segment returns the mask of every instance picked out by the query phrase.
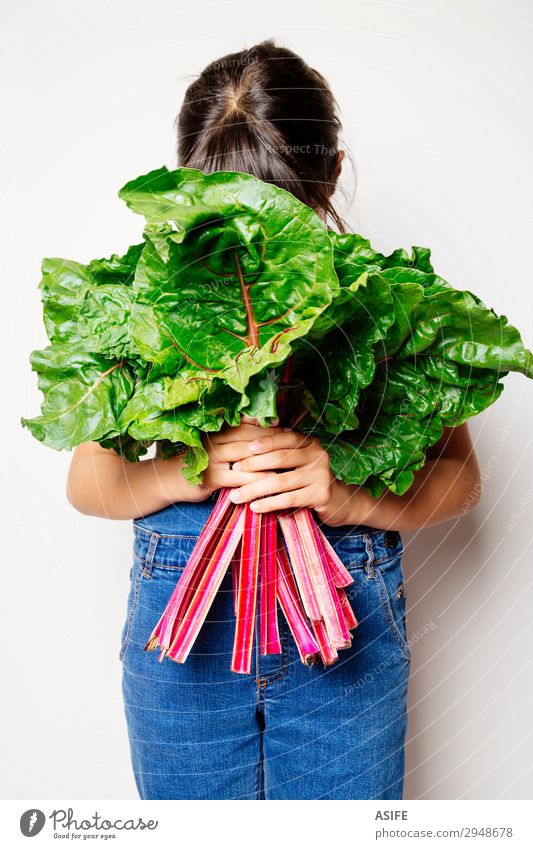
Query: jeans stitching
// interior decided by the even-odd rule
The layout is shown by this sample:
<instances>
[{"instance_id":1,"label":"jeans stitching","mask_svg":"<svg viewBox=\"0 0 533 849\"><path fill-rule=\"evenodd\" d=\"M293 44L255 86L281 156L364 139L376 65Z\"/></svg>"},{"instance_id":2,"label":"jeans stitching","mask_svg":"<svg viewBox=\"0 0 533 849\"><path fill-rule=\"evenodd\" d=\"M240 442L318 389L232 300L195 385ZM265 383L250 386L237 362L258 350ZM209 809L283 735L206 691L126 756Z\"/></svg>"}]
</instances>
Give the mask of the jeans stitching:
<instances>
[{"instance_id":1,"label":"jeans stitching","mask_svg":"<svg viewBox=\"0 0 533 849\"><path fill-rule=\"evenodd\" d=\"M155 532L151 532L147 554L143 561L142 569L142 573L145 578L150 579L152 578L153 557L156 550L160 535Z\"/></svg>"},{"instance_id":2,"label":"jeans stitching","mask_svg":"<svg viewBox=\"0 0 533 849\"><path fill-rule=\"evenodd\" d=\"M158 537L163 538L196 540L199 538L199 534L170 534L157 532ZM137 532L150 536L154 531L148 528L146 528L134 522L133 526Z\"/></svg>"},{"instance_id":3,"label":"jeans stitching","mask_svg":"<svg viewBox=\"0 0 533 849\"><path fill-rule=\"evenodd\" d=\"M365 546L365 551L367 556L367 560L364 564L365 573L370 577L374 577L374 567L375 557L374 546L372 538L370 534L366 533L363 535Z\"/></svg>"},{"instance_id":4,"label":"jeans stitching","mask_svg":"<svg viewBox=\"0 0 533 849\"><path fill-rule=\"evenodd\" d=\"M255 799L260 801L261 795L261 774L262 764L259 758L257 762L256 776Z\"/></svg>"},{"instance_id":5,"label":"jeans stitching","mask_svg":"<svg viewBox=\"0 0 533 849\"><path fill-rule=\"evenodd\" d=\"M404 552L403 546L399 551L395 552L389 552L384 556L380 558L374 559L374 565L383 564L387 563L402 555Z\"/></svg>"},{"instance_id":6,"label":"jeans stitching","mask_svg":"<svg viewBox=\"0 0 533 849\"><path fill-rule=\"evenodd\" d=\"M374 556L366 562L361 562L361 559L353 560L348 559L354 554L350 552L343 556L342 549L337 549L336 552L343 562L347 569L360 568L367 571L370 566L383 565L395 559L403 554L403 549L395 553L389 554L385 556L377 558ZM365 554L364 550L360 552L360 557Z\"/></svg>"},{"instance_id":7,"label":"jeans stitching","mask_svg":"<svg viewBox=\"0 0 533 849\"><path fill-rule=\"evenodd\" d=\"M138 602L140 594L140 589L142 573L142 565L138 571L135 577L134 591L131 605L126 627L126 631L119 654L119 660L123 660L126 651L130 643L131 639L132 621L138 606Z\"/></svg>"},{"instance_id":8,"label":"jeans stitching","mask_svg":"<svg viewBox=\"0 0 533 849\"><path fill-rule=\"evenodd\" d=\"M271 684L277 683L281 679L286 676L289 668L287 647L288 648L286 631L284 629L280 634L280 641L282 649L280 657L281 664L278 670L275 672L261 676L261 678L264 682L265 687ZM275 675L277 677L271 677Z\"/></svg>"},{"instance_id":9,"label":"jeans stitching","mask_svg":"<svg viewBox=\"0 0 533 849\"><path fill-rule=\"evenodd\" d=\"M281 647L280 660L280 667L271 673L262 673L260 667L260 658L265 656L260 654L260 631L257 618L256 620L255 642L256 648L256 680L258 692L258 699L260 699L261 689L282 679L287 673L289 668L288 655L288 639L286 629L282 625L279 629L279 635ZM279 617L280 611L277 612Z\"/></svg>"},{"instance_id":10,"label":"jeans stitching","mask_svg":"<svg viewBox=\"0 0 533 849\"><path fill-rule=\"evenodd\" d=\"M409 661L411 654L409 645L402 635L393 613L390 599L387 587L381 571L378 568L375 573L379 584L382 606L387 620L389 624L389 629L405 656Z\"/></svg>"}]
</instances>

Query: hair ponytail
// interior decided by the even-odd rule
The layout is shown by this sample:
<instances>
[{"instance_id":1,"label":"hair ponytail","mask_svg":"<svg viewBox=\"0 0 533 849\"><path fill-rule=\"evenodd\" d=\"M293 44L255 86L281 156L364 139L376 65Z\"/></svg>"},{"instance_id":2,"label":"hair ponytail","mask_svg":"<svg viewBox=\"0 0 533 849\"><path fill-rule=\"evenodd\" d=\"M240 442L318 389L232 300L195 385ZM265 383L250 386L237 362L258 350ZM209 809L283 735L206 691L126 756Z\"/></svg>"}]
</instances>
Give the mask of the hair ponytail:
<instances>
[{"instance_id":1,"label":"hair ponytail","mask_svg":"<svg viewBox=\"0 0 533 849\"><path fill-rule=\"evenodd\" d=\"M201 169L206 173L223 170L234 170L248 173L289 191L305 204L321 210L344 232L345 224L329 200L336 186L336 169L341 125L335 100L324 77L305 63L297 54L268 40L241 52L229 54L209 64L188 88L176 122L178 134L178 165Z\"/></svg>"}]
</instances>

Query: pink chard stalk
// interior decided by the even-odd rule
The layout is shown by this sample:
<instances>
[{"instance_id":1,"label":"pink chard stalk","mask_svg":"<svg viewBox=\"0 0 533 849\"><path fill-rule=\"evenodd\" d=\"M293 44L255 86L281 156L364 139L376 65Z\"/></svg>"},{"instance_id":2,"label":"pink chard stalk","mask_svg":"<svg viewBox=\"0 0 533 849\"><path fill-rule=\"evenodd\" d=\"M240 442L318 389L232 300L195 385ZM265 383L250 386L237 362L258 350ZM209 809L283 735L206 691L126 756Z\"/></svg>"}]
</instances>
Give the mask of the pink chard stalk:
<instances>
[{"instance_id":1,"label":"pink chard stalk","mask_svg":"<svg viewBox=\"0 0 533 849\"><path fill-rule=\"evenodd\" d=\"M272 511L262 515L262 529L260 559L260 578L261 582L260 595L260 647L262 655L277 654L281 653L281 645L279 636L276 599L277 595L277 517Z\"/></svg>"},{"instance_id":2,"label":"pink chard stalk","mask_svg":"<svg viewBox=\"0 0 533 849\"><path fill-rule=\"evenodd\" d=\"M253 512L248 504L234 505L230 498L231 488L223 488L195 546L183 573L145 647L146 652L161 648L160 661L167 657L179 663L185 662L204 622L226 572L231 568L235 625L233 648L230 669L239 674L251 674L256 619L259 624L259 647L261 655L280 654L282 650L278 622L278 602L294 639L302 662L310 666L320 658L326 667L338 660L338 651L351 645L353 631L358 623L344 589L354 582L352 577L317 524L309 508L262 513ZM281 394L280 409L285 410L287 391ZM285 368L285 378L291 373Z\"/></svg>"},{"instance_id":3,"label":"pink chard stalk","mask_svg":"<svg viewBox=\"0 0 533 849\"><path fill-rule=\"evenodd\" d=\"M211 558L204 572L179 628L167 652L167 656L176 661L183 663L186 659L198 634L230 563L234 552L242 535L245 517L244 505L237 505L230 517L221 535Z\"/></svg>"},{"instance_id":4,"label":"pink chard stalk","mask_svg":"<svg viewBox=\"0 0 533 849\"><path fill-rule=\"evenodd\" d=\"M242 530L241 555L237 601L236 625L231 670L240 673L250 673L258 591L258 576L261 530L261 514L253 511L245 504L244 509L244 521Z\"/></svg>"},{"instance_id":5,"label":"pink chard stalk","mask_svg":"<svg viewBox=\"0 0 533 849\"><path fill-rule=\"evenodd\" d=\"M345 590L354 580L318 526L308 508L259 514L251 510L248 505L234 505L229 498L231 490L227 488L220 490L218 499L166 608L144 648L148 651L161 647L160 661L167 657L177 662L185 662L226 573L231 566L233 585L233 604L236 622L230 671L250 675L257 611L259 607L259 638L261 655L278 654L282 651L278 625L278 603L291 631L303 663L310 666L320 657L325 667L338 660L338 650L351 646L351 633L358 625ZM278 525L282 533L278 538Z\"/></svg>"}]
</instances>

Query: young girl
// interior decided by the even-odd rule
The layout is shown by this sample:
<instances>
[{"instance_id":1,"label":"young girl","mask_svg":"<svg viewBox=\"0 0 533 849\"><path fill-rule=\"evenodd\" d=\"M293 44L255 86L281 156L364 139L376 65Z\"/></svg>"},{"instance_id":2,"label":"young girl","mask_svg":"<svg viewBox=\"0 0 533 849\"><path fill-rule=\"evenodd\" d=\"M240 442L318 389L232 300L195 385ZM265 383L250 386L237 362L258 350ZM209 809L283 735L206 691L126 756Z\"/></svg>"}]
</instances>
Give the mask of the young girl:
<instances>
[{"instance_id":1,"label":"young girl","mask_svg":"<svg viewBox=\"0 0 533 849\"><path fill-rule=\"evenodd\" d=\"M241 424L204 437L210 460L201 486L190 486L182 476L182 458L161 459L158 449L154 458L133 465L94 442L78 446L74 453L68 479L68 499L81 512L116 519L134 519L134 557L126 616L121 639L124 702L134 774L141 799L402 799L407 690L410 656L405 620L401 530L411 530L459 516L466 502L470 508L480 492L480 473L466 425L446 430L406 495L400 497L388 492L379 499L333 478L327 453L318 440L278 426L267 430L246 418ZM231 576L226 576L186 664L180 665L143 649L190 555L221 487L233 487L235 502L249 502L261 511L308 506L355 580L347 594L359 622L352 645L332 667L304 667L283 616L279 616L282 654L262 656L256 648L251 675L230 673L234 620ZM331 203L342 161L336 103L325 79L295 54L268 41L210 64L188 89L178 119L178 164L210 172L221 170L245 171L288 190L342 230L344 225Z\"/></svg>"}]
</instances>

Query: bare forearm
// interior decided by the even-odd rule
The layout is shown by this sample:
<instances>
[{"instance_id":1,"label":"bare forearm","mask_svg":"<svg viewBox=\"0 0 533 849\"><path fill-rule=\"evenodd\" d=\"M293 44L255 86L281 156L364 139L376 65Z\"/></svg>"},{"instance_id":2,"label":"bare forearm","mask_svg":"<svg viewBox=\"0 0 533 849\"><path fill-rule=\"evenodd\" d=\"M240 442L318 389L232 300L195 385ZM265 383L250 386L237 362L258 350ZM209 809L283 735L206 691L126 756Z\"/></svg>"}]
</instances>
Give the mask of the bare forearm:
<instances>
[{"instance_id":1,"label":"bare forearm","mask_svg":"<svg viewBox=\"0 0 533 849\"><path fill-rule=\"evenodd\" d=\"M413 530L461 516L478 501L481 490L475 470L464 466L464 462L451 458L442 457L428 461L425 466L416 473L413 485L404 495L399 496L389 491L379 498L373 498L365 489L340 483L336 498L339 504L338 516L346 524L366 524L372 527L394 530Z\"/></svg>"},{"instance_id":2,"label":"bare forearm","mask_svg":"<svg viewBox=\"0 0 533 849\"><path fill-rule=\"evenodd\" d=\"M82 513L114 519L128 519L150 514L176 502L204 502L212 493L221 488L241 485L264 476L230 469L230 463L249 454L247 441L264 432L262 427L243 424L233 428L227 428L206 438L204 444L208 457L207 467L202 474L202 485L194 486L188 483L183 476L185 458L176 455L164 460L157 453L153 459L130 463L117 455L112 449L107 449L95 442L80 444L74 451L67 482L67 496L71 504Z\"/></svg>"},{"instance_id":3,"label":"bare forearm","mask_svg":"<svg viewBox=\"0 0 533 849\"><path fill-rule=\"evenodd\" d=\"M190 486L182 477L182 459L175 457L166 460L150 459L134 463L104 454L84 456L72 469L67 484L67 494L70 502L82 513L114 519L129 519L155 512L177 501L202 501L208 494L200 488Z\"/></svg>"}]
</instances>

